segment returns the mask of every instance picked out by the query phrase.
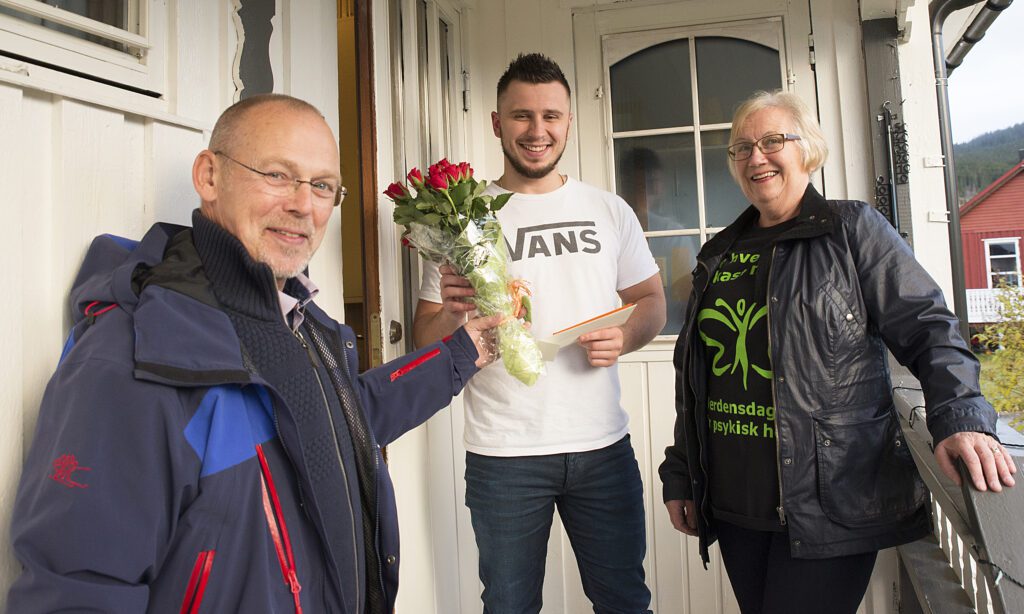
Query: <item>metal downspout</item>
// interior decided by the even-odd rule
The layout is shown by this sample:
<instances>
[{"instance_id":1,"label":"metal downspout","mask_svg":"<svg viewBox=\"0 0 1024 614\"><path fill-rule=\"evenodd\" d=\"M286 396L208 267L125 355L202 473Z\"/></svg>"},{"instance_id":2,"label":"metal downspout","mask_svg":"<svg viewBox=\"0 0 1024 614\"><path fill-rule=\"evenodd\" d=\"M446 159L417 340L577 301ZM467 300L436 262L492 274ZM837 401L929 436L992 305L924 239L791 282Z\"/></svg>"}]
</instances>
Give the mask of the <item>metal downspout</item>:
<instances>
[{"instance_id":1,"label":"metal downspout","mask_svg":"<svg viewBox=\"0 0 1024 614\"><path fill-rule=\"evenodd\" d=\"M983 38L987 30L1001 13L1012 4L1014 0L988 0L985 7L977 14L960 39L953 47L946 58L946 66L947 76L960 66L963 60L976 43Z\"/></svg>"},{"instance_id":2,"label":"metal downspout","mask_svg":"<svg viewBox=\"0 0 1024 614\"><path fill-rule=\"evenodd\" d=\"M941 146L944 163L944 179L949 225L949 238L953 292L954 311L960 322L960 331L965 341L969 341L965 280L957 188L949 107L946 63L943 50L942 28L948 16L955 11L977 4L981 0L932 0L929 5L929 14L931 25L933 63L935 72Z\"/></svg>"}]
</instances>

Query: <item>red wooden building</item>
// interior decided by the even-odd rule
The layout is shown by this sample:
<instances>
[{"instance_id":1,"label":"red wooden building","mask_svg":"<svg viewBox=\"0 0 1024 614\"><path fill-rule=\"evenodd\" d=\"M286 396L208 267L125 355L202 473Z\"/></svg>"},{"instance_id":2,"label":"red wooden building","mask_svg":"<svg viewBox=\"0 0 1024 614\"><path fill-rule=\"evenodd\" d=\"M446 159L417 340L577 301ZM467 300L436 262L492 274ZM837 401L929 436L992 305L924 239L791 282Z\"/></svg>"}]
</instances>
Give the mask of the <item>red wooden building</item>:
<instances>
[{"instance_id":1,"label":"red wooden building","mask_svg":"<svg viewBox=\"0 0 1024 614\"><path fill-rule=\"evenodd\" d=\"M1021 160L999 178L960 207L962 242L970 324L974 324L994 321L997 317L992 291L1003 281L1010 285L1021 287L1021 255L1024 232L1024 150L1021 151Z\"/></svg>"}]
</instances>

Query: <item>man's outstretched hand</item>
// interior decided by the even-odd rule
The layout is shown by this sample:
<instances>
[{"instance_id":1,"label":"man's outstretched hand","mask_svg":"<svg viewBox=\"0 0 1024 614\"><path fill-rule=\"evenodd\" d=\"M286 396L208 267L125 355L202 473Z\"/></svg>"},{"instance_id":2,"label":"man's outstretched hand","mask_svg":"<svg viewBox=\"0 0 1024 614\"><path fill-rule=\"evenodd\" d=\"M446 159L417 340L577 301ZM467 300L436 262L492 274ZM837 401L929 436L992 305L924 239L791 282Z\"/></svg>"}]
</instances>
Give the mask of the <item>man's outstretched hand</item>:
<instances>
[{"instance_id":1,"label":"man's outstretched hand","mask_svg":"<svg viewBox=\"0 0 1024 614\"><path fill-rule=\"evenodd\" d=\"M483 368L497 359L497 347L495 333L495 329L504 319L504 315L498 314L490 316L474 318L465 323L464 328L476 346L479 356L475 363L478 368Z\"/></svg>"}]
</instances>

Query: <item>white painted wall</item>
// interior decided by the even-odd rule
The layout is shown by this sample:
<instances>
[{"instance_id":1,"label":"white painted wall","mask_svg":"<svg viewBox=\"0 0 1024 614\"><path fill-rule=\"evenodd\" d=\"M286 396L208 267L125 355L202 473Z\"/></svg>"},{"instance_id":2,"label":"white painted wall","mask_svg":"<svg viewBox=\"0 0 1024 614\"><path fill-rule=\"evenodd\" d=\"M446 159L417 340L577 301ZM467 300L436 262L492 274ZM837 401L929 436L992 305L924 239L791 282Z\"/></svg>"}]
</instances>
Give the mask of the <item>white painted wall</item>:
<instances>
[{"instance_id":1,"label":"white painted wall","mask_svg":"<svg viewBox=\"0 0 1024 614\"><path fill-rule=\"evenodd\" d=\"M952 284L949 245L948 224L944 221L932 221L933 214L941 220L945 219L946 206L943 167L930 165L929 159L938 159L942 156L936 93L936 82L933 65L927 3L919 2L908 9L908 19L915 23L910 40L898 46L905 119L908 129L908 142L911 168L909 182L915 255L942 288L948 304L952 307Z\"/></svg>"},{"instance_id":2,"label":"white painted wall","mask_svg":"<svg viewBox=\"0 0 1024 614\"><path fill-rule=\"evenodd\" d=\"M31 441L43 389L55 365L70 322L67 296L82 256L94 236L109 232L138 239L156 220L187 224L198 202L191 186L190 171L194 155L204 148L217 114L235 99L230 70L238 39L229 13L233 1L182 0L171 2L164 21L152 25L166 30L169 47L164 54L168 79L164 99L155 100L116 88L0 57L0 205L8 229L0 251L10 286L0 326L0 418L5 426L0 431L0 610L4 609L7 588L21 570L11 552L8 532L10 515L24 454ZM329 124L337 132L337 52L334 2L291 2L281 0L275 25L280 41L274 62L286 76L276 81L277 90L306 98L324 112ZM311 270L322 290L320 302L333 314L342 315L340 232L336 215Z\"/></svg>"}]
</instances>

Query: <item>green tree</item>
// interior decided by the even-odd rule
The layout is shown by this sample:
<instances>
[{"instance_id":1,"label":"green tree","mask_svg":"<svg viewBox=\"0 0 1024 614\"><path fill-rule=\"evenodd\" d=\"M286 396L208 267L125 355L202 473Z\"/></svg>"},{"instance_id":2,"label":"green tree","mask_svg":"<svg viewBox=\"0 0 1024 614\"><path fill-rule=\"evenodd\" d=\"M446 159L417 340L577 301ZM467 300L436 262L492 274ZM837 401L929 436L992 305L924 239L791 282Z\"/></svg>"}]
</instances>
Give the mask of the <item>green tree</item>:
<instances>
[{"instance_id":1,"label":"green tree","mask_svg":"<svg viewBox=\"0 0 1024 614\"><path fill-rule=\"evenodd\" d=\"M986 396L998 412L1011 417L1011 425L1024 433L1024 379L1020 376L1024 371L1024 289L1001 283L996 293L1000 321L987 325L977 337L983 347L995 348L989 360L985 361L982 372L982 386Z\"/></svg>"}]
</instances>

